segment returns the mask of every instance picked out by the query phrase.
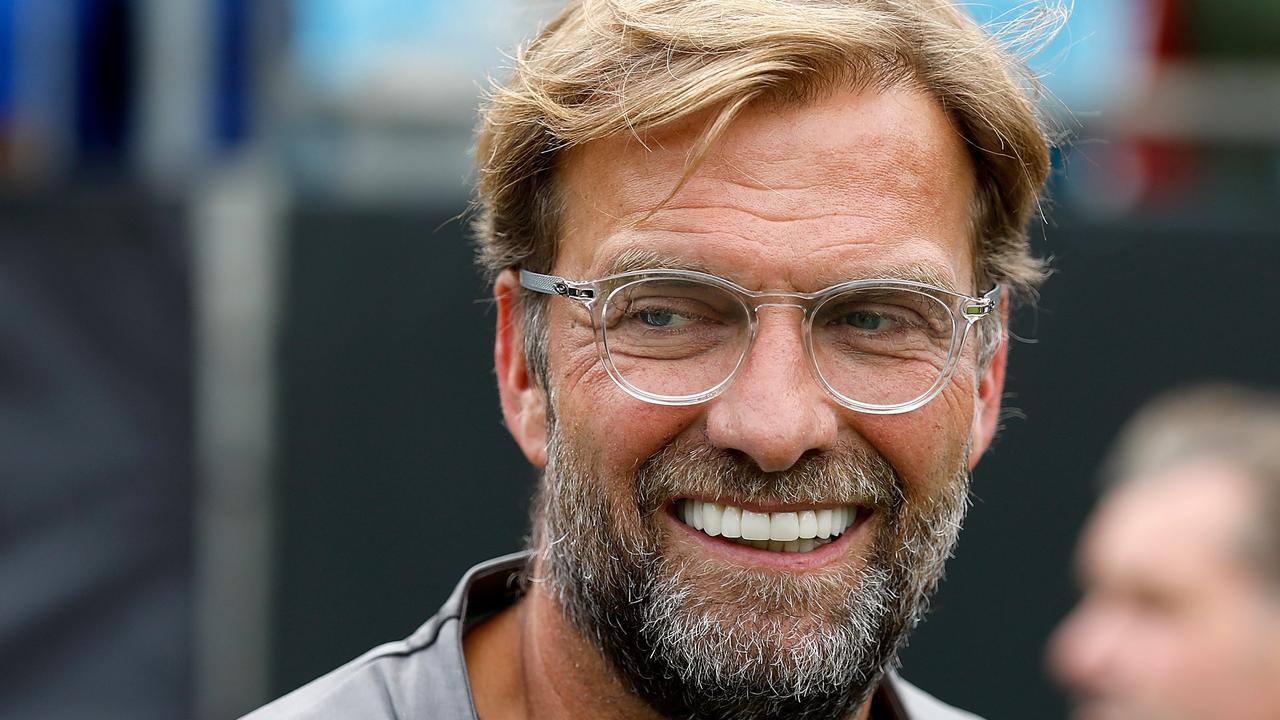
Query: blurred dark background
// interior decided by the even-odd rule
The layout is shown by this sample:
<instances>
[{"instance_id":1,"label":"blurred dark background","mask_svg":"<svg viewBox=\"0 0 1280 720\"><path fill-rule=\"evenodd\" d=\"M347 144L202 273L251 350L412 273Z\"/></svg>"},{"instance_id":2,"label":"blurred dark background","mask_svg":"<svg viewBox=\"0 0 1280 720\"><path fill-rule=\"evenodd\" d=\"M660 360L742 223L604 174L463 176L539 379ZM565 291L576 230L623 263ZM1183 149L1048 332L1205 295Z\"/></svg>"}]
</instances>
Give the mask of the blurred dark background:
<instances>
[{"instance_id":1,"label":"blurred dark background","mask_svg":"<svg viewBox=\"0 0 1280 720\"><path fill-rule=\"evenodd\" d=\"M492 316L460 218L469 197L469 138L483 78L555 2L404 0L0 0L0 718L230 718L311 679L381 642L404 636L431 614L470 564L521 546L534 477L501 426L490 365ZM1212 377L1280 386L1280 234L1273 216L1280 197L1280 5L1249 0L1077 0L1071 25L1032 63L1059 100L1046 107L1073 136L1058 152L1048 223L1035 227L1035 245L1057 268L1038 305L1016 317L1004 433L976 473L975 504L932 614L904 655L904 675L942 698L991 718L1062 717L1065 704L1042 673L1042 642L1076 598L1070 563L1075 535L1095 497L1094 470L1114 431L1140 402L1173 384ZM1014 2L991 2L973 8L996 31L1019 12Z\"/></svg>"}]
</instances>

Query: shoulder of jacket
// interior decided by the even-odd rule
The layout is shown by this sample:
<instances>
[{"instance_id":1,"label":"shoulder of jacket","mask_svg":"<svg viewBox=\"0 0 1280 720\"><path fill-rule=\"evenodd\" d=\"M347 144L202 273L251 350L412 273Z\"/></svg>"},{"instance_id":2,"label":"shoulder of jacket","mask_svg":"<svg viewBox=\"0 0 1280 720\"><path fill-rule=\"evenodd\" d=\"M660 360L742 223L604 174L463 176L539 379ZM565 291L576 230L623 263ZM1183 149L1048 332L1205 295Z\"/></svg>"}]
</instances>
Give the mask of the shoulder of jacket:
<instances>
[{"instance_id":1,"label":"shoulder of jacket","mask_svg":"<svg viewBox=\"0 0 1280 720\"><path fill-rule=\"evenodd\" d=\"M909 720L983 720L979 716L946 704L895 674L891 677L891 682L907 712Z\"/></svg>"}]
</instances>

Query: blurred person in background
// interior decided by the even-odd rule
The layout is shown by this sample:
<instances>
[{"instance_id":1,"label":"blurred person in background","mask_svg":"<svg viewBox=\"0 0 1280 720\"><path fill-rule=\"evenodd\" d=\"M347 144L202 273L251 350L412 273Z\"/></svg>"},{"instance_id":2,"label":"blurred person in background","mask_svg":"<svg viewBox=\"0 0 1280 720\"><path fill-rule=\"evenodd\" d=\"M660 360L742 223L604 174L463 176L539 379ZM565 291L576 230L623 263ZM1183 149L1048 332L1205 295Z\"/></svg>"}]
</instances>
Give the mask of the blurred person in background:
<instances>
[{"instance_id":1,"label":"blurred person in background","mask_svg":"<svg viewBox=\"0 0 1280 720\"><path fill-rule=\"evenodd\" d=\"M1280 393L1233 386L1204 386L1171 393L1144 409L1124 431L1107 471L1111 485L1087 526L1080 548L1080 569L1085 591L1082 601L1058 630L1049 650L1052 672L1073 697L1079 720L1260 720L1280 717Z\"/></svg>"},{"instance_id":2,"label":"blurred person in background","mask_svg":"<svg viewBox=\"0 0 1280 720\"><path fill-rule=\"evenodd\" d=\"M665 2L584 0L571 4L516 57L513 78L496 88L482 116L478 147L480 260L494 279L497 322L494 356L505 424L530 463L544 471L534 509L530 550L473 567L438 614L405 640L385 645L249 716L255 718L669 717L674 718L971 718L906 683L893 672L898 651L925 611L966 513L970 473L995 435L1008 350L1003 326L1011 301L1033 292L1045 272L1027 245L1026 229L1048 170L1048 142L1031 99L1017 81L1020 63L950 3Z\"/></svg>"}]
</instances>

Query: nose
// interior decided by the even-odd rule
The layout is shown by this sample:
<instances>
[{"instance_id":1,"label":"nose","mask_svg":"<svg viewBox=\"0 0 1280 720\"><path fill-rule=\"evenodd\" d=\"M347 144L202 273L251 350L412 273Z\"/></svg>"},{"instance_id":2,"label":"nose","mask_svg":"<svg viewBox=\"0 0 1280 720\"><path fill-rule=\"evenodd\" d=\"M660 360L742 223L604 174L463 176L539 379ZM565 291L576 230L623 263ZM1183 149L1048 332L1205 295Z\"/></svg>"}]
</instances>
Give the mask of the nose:
<instances>
[{"instance_id":1,"label":"nose","mask_svg":"<svg viewBox=\"0 0 1280 720\"><path fill-rule=\"evenodd\" d=\"M1115 681L1118 671L1117 655L1127 636L1124 617L1113 609L1099 607L1099 603L1087 597L1063 622L1051 640L1048 659L1051 672L1061 685L1068 689L1080 692L1095 691Z\"/></svg>"},{"instance_id":2,"label":"nose","mask_svg":"<svg viewBox=\"0 0 1280 720\"><path fill-rule=\"evenodd\" d=\"M830 450L836 445L838 434L837 414L830 399L810 370L806 359L801 328L795 308L761 308L756 341L731 385L712 401L707 416L708 440L719 448L738 451L752 458L762 471L775 472L789 469L805 452Z\"/></svg>"}]
</instances>

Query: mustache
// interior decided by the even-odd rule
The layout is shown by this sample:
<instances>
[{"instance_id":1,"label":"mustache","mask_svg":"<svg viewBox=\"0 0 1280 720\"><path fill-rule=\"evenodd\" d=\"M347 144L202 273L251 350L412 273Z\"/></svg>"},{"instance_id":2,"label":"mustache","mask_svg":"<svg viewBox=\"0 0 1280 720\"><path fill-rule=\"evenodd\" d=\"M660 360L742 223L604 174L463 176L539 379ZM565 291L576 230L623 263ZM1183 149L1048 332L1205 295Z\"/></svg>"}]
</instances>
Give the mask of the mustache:
<instances>
[{"instance_id":1,"label":"mustache","mask_svg":"<svg viewBox=\"0 0 1280 720\"><path fill-rule=\"evenodd\" d=\"M776 472L763 471L744 453L692 441L674 441L650 456L635 473L635 504L646 515L657 512L674 498L690 496L717 498L729 502L770 504L853 504L886 511L897 511L905 501L900 477L886 459L872 450L846 445L827 451L806 453L789 469Z\"/></svg>"}]
</instances>

